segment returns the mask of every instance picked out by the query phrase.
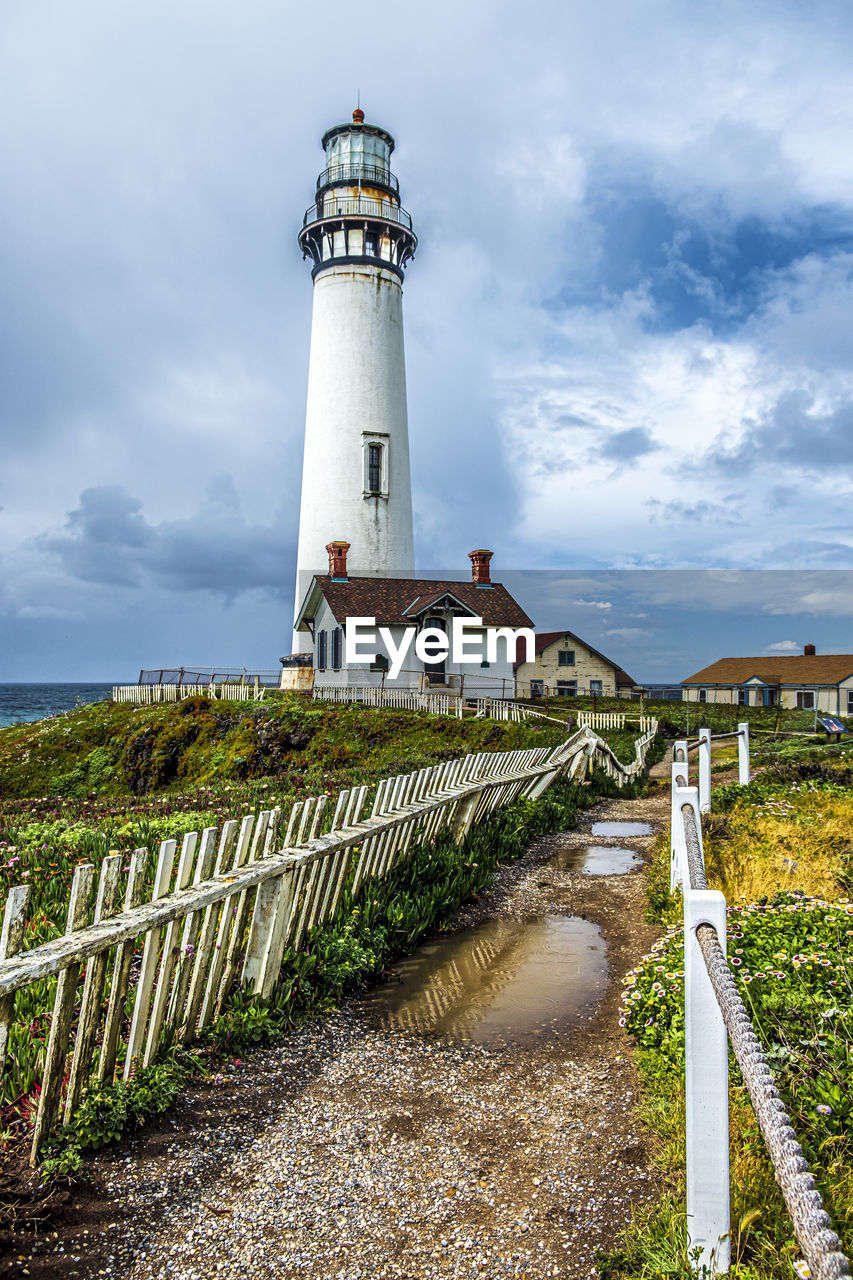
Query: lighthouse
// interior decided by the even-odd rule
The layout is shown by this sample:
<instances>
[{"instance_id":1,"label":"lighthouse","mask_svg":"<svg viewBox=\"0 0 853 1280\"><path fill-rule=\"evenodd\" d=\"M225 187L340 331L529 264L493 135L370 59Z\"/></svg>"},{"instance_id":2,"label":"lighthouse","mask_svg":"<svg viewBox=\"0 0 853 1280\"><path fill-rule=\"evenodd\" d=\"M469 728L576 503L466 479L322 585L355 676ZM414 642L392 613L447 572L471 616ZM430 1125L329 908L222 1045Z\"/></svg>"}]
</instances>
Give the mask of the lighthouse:
<instances>
[{"instance_id":1,"label":"lighthouse","mask_svg":"<svg viewBox=\"0 0 853 1280\"><path fill-rule=\"evenodd\" d=\"M364 575L413 577L414 569L413 534L402 309L402 276L417 247L411 216L400 204L399 182L389 167L395 139L383 128L366 123L363 110L354 110L351 122L329 128L322 139L326 163L317 180L315 200L305 213L298 243L312 263L313 306L297 563L296 612L315 574L325 572L330 541L349 542L349 572ZM294 653L304 650L311 640L304 632L294 634Z\"/></svg>"}]
</instances>

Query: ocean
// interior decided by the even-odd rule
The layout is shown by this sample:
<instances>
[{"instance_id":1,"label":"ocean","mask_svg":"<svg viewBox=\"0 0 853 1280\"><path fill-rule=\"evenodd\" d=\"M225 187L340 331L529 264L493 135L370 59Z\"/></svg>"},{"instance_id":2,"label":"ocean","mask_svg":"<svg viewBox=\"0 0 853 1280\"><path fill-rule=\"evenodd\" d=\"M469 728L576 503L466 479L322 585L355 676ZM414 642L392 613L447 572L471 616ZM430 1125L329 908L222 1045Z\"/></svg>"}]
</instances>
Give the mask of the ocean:
<instances>
[{"instance_id":1,"label":"ocean","mask_svg":"<svg viewBox=\"0 0 853 1280\"><path fill-rule=\"evenodd\" d=\"M0 728L18 723L39 720L74 708L79 705L104 699L111 694L113 684L91 683L36 684L19 683L15 684L0 684Z\"/></svg>"}]
</instances>

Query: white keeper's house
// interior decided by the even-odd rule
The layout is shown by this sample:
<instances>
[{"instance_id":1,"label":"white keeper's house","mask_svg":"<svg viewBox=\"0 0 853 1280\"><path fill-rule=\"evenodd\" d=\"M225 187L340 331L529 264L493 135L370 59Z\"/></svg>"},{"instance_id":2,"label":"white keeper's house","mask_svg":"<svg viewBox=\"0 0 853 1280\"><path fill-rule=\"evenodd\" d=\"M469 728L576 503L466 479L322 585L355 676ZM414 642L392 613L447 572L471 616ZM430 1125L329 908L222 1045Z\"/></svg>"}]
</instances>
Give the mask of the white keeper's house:
<instances>
[{"instance_id":1,"label":"white keeper's house","mask_svg":"<svg viewBox=\"0 0 853 1280\"><path fill-rule=\"evenodd\" d=\"M314 688L379 686L469 697L513 698L513 665L516 654L516 637L498 637L494 661L454 663L451 655L430 663L418 659L411 645L399 676L391 682L389 671L393 654L378 636L378 627L387 627L397 648L406 629L435 628L450 635L454 618L482 619L482 626L467 629L468 652L486 651L486 628L532 628L531 620L503 585L490 581L491 551L479 549L469 553L473 573L468 581L350 575L347 566L348 542L329 542L329 574L315 575L296 616L295 628L306 640L313 658ZM348 618L375 618L377 631L376 657L371 661L345 663L345 626Z\"/></svg>"},{"instance_id":2,"label":"white keeper's house","mask_svg":"<svg viewBox=\"0 0 853 1280\"><path fill-rule=\"evenodd\" d=\"M802 655L788 655L734 658L723 658L682 681L683 700L695 702L806 709L838 716L853 716L853 654L817 655L814 644L806 644Z\"/></svg>"}]
</instances>

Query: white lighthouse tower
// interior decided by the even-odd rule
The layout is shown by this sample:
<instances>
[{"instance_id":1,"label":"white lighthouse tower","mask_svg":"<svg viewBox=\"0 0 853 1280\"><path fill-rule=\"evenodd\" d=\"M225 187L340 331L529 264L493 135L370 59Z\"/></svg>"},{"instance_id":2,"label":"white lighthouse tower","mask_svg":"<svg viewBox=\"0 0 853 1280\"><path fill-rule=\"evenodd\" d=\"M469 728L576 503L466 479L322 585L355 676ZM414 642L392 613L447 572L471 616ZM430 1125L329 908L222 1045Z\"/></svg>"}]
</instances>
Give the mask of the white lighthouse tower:
<instances>
[{"instance_id":1,"label":"white lighthouse tower","mask_svg":"<svg viewBox=\"0 0 853 1280\"><path fill-rule=\"evenodd\" d=\"M326 166L318 178L315 202L307 210L298 240L305 256L312 259L314 290L297 566L296 607L297 611L315 573L327 572L327 544L336 539L350 542L349 573L387 576L414 576L414 555L402 313L402 275L418 244L409 213L401 207L398 181L389 168L395 141L385 129L365 123L363 111L355 110L352 122L330 128L322 137ZM294 653L307 649L310 636L294 632Z\"/></svg>"}]
</instances>

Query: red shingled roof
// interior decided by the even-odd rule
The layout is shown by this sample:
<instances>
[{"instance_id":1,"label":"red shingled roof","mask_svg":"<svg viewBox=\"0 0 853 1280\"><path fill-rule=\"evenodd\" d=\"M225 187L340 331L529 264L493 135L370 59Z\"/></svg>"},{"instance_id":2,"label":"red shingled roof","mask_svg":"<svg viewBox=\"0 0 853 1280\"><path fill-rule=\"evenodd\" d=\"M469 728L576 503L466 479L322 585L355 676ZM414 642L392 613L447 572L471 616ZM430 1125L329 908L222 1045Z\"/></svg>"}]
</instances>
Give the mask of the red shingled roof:
<instances>
[{"instance_id":1,"label":"red shingled roof","mask_svg":"<svg viewBox=\"0 0 853 1280\"><path fill-rule=\"evenodd\" d=\"M507 590L497 582L488 587L480 587L471 581L444 581L411 579L352 577L342 581L334 580L328 575L317 575L315 579L337 621L343 624L347 617L375 617L378 625L412 625L422 613L446 595L450 595L474 615L482 617L485 626L532 627L531 620Z\"/></svg>"},{"instance_id":2,"label":"red shingled roof","mask_svg":"<svg viewBox=\"0 0 853 1280\"><path fill-rule=\"evenodd\" d=\"M617 688L625 686L635 687L636 682L622 669L610 659L575 634L565 630L535 634L535 655L540 654L552 644L568 637L582 645L613 668L615 673L615 683ZM526 656L526 647L523 640L518 640L516 648L516 660L514 664L514 671L524 664Z\"/></svg>"}]
</instances>

